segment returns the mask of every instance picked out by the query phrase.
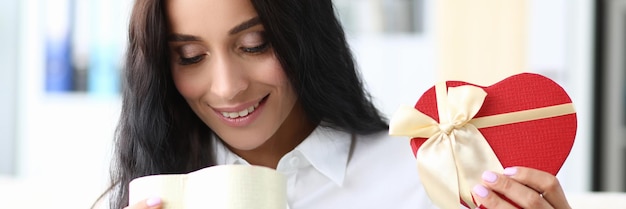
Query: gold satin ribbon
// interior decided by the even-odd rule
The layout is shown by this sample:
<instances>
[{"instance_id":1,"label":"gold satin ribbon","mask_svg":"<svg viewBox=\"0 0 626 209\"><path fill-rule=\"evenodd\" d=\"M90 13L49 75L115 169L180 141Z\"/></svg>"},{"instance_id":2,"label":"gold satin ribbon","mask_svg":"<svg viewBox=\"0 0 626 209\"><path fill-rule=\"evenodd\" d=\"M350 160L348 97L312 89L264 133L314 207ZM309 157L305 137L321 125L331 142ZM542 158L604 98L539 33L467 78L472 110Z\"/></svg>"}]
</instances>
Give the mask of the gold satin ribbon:
<instances>
[{"instance_id":1,"label":"gold satin ribbon","mask_svg":"<svg viewBox=\"0 0 626 209\"><path fill-rule=\"evenodd\" d=\"M477 207L472 200L471 187L480 183L482 172L488 170L502 173L503 168L495 154L478 128L502 125L513 123L540 119L575 113L572 103L477 118L473 119L482 106L487 93L481 88L469 85L448 88L447 94L445 83L438 83L435 87L440 123L412 107L406 106L400 107L391 120L389 134L396 136L402 136L428 138L418 150L416 158L421 180L430 199L438 206L443 209L459 209L458 197L471 208Z\"/></svg>"}]
</instances>

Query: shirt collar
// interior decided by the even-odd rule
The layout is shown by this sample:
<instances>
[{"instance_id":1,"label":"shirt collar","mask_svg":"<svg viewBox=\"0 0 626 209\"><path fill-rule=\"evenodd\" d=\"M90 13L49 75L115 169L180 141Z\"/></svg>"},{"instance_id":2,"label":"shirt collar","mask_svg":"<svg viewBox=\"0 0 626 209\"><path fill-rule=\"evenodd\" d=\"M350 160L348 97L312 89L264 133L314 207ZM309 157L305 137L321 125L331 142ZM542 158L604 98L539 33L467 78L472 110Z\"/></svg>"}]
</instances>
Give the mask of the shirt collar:
<instances>
[{"instance_id":1,"label":"shirt collar","mask_svg":"<svg viewBox=\"0 0 626 209\"><path fill-rule=\"evenodd\" d=\"M343 185L345 175L352 141L351 134L326 127L318 126L308 137L293 150L284 156L289 156L291 153L300 152L308 162L318 171L327 177L339 186ZM250 165L247 161L229 150L218 138L214 142L216 163L220 165L227 164L243 164Z\"/></svg>"},{"instance_id":2,"label":"shirt collar","mask_svg":"<svg viewBox=\"0 0 626 209\"><path fill-rule=\"evenodd\" d=\"M347 166L351 144L351 135L348 133L325 127L318 126L302 143L294 149L301 152L314 168L326 176L339 186L343 185L344 178Z\"/></svg>"}]
</instances>

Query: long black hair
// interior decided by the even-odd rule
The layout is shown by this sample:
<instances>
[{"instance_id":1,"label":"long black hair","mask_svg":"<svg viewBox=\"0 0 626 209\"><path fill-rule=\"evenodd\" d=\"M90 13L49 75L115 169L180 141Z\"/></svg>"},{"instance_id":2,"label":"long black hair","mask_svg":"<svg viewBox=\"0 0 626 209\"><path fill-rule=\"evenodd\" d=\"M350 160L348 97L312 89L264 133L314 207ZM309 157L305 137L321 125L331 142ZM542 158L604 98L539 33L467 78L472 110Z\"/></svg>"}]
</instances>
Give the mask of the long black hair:
<instances>
[{"instance_id":1,"label":"long black hair","mask_svg":"<svg viewBox=\"0 0 626 209\"><path fill-rule=\"evenodd\" d=\"M167 39L168 27L164 0L136 0L132 11L129 29L129 43L125 59L123 98L121 117L116 131L114 160L111 169L111 178L112 182L110 204L114 208L122 208L128 205L128 184L132 179L146 175L172 173L186 173L215 164L212 154L211 137L217 137L212 130L198 118L175 88L170 70L170 61ZM367 134L387 130L388 126L385 120L372 103L369 95L364 89L355 65L341 25L336 16L331 0L251 0L266 31L267 36L287 76L292 84L310 122L357 134Z\"/></svg>"}]
</instances>

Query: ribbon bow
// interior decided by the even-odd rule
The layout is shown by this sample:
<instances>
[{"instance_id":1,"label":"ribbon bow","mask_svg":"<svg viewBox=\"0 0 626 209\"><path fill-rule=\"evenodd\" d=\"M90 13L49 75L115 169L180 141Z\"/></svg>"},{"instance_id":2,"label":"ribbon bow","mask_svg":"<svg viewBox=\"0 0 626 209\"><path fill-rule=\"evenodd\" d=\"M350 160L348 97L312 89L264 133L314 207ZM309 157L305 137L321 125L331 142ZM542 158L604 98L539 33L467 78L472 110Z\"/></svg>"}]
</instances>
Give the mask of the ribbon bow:
<instances>
[{"instance_id":1,"label":"ribbon bow","mask_svg":"<svg viewBox=\"0 0 626 209\"><path fill-rule=\"evenodd\" d=\"M421 180L431 200L440 207L446 209L458 209L458 195L471 208L476 207L471 196L470 187L479 183L482 172L488 170L498 172L504 171L502 165L478 128L482 128L553 117L575 113L573 104L569 103L477 118L473 118L481 108L487 93L481 88L469 85L448 88L446 93L446 83L438 83L435 87L438 108L439 122L411 107L401 107L394 115L390 123L389 135L428 138L417 151L417 165Z\"/></svg>"},{"instance_id":2,"label":"ribbon bow","mask_svg":"<svg viewBox=\"0 0 626 209\"><path fill-rule=\"evenodd\" d=\"M479 183L480 176L484 170L502 171L503 167L488 143L478 129L470 121L480 109L487 94L483 89L469 85L449 88L447 94L445 83L435 85L436 91L439 119L440 123L411 107L406 106L401 107L390 122L390 135L428 138L418 150L416 158L421 180L431 200L440 207L446 209L458 208L458 197L471 208L475 208L470 190L471 186Z\"/></svg>"}]
</instances>

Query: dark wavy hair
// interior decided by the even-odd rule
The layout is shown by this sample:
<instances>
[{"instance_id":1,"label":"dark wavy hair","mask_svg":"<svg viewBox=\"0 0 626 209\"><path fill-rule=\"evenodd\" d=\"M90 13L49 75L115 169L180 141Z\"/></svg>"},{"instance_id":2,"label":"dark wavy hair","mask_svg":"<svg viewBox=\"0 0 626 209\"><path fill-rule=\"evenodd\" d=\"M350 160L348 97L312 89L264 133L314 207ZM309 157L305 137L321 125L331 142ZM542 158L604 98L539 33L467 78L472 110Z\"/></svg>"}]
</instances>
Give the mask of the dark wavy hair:
<instances>
[{"instance_id":1,"label":"dark wavy hair","mask_svg":"<svg viewBox=\"0 0 626 209\"><path fill-rule=\"evenodd\" d=\"M105 193L111 192L110 205L114 208L122 208L128 205L128 184L132 179L147 175L173 173L186 173L216 164L212 154L211 137L218 137L193 112L174 86L170 70L170 59L167 39L168 27L164 0L136 0L132 12L129 28L129 43L125 60L123 98L121 117L116 131L114 159L111 169L111 187ZM357 134L368 134L387 130L388 125L371 101L370 95L364 90L343 30L336 16L331 0L251 0L266 31L268 40L271 44L305 111L307 118L313 123Z\"/></svg>"}]
</instances>

